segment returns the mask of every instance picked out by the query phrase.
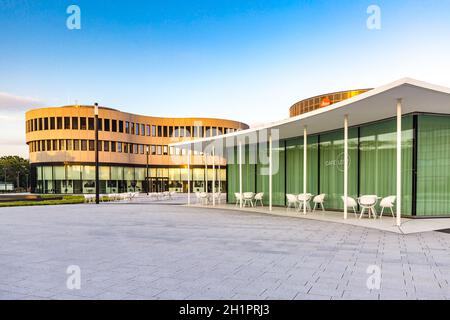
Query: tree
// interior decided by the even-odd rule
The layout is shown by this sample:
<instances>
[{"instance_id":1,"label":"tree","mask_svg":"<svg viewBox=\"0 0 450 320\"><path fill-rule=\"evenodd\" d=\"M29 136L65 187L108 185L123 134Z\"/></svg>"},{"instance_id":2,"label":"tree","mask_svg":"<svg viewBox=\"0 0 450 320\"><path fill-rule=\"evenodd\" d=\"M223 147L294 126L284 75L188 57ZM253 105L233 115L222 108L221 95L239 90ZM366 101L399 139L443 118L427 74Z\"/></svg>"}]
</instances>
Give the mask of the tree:
<instances>
[{"instance_id":1,"label":"tree","mask_svg":"<svg viewBox=\"0 0 450 320\"><path fill-rule=\"evenodd\" d=\"M5 171L6 173L6 182L14 182L15 188L18 189L22 188L26 188L30 173L29 160L25 159L18 156L4 156L0 158L0 181L3 182L5 181Z\"/></svg>"}]
</instances>

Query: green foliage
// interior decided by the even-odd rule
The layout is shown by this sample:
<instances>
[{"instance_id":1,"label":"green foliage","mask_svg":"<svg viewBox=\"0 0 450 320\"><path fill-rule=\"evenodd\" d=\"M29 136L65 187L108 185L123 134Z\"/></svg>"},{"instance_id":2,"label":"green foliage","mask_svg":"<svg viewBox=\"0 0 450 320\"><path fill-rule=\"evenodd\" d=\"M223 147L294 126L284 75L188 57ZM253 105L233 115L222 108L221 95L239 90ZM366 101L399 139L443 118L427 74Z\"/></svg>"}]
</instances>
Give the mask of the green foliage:
<instances>
[{"instance_id":1,"label":"green foliage","mask_svg":"<svg viewBox=\"0 0 450 320\"><path fill-rule=\"evenodd\" d=\"M0 181L3 182L5 181L5 171L6 173L6 181L10 183L14 183L15 188L21 188L25 189L27 185L27 176L30 177L29 160L25 159L18 156L4 156L0 158Z\"/></svg>"}]
</instances>

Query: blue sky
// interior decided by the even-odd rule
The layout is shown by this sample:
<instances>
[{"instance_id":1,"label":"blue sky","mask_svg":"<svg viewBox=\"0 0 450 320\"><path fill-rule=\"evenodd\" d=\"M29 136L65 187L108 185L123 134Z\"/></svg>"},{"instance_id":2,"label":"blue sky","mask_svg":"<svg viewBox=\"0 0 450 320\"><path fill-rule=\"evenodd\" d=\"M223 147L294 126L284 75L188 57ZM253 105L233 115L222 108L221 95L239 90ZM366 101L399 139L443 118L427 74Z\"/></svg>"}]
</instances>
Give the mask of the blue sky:
<instances>
[{"instance_id":1,"label":"blue sky","mask_svg":"<svg viewBox=\"0 0 450 320\"><path fill-rule=\"evenodd\" d=\"M0 131L0 154L17 152L25 155L23 127L23 111L28 108L45 105L53 106L76 103L89 104L95 102L125 111L156 116L199 116L231 118L253 124L287 118L289 106L298 100L321 93L352 88L374 87L408 76L450 87L450 0L426 0L365 1L351 0L315 1L272 0L264 1L170 1L130 1L0 0ZM367 7L373 3L381 7L381 30L370 30L366 27ZM81 30L66 29L67 7L76 3L81 9Z\"/></svg>"}]
</instances>

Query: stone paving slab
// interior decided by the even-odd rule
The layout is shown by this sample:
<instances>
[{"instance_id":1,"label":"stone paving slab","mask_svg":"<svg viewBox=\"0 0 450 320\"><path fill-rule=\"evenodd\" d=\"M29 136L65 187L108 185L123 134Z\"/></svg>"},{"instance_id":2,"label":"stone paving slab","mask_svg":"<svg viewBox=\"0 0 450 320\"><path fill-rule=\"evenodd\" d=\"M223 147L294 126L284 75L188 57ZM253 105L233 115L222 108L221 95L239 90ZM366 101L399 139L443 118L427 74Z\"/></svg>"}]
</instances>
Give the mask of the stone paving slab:
<instances>
[{"instance_id":1,"label":"stone paving slab","mask_svg":"<svg viewBox=\"0 0 450 320\"><path fill-rule=\"evenodd\" d=\"M129 299L304 299L327 300L358 299L450 299L450 234L435 232L419 232L404 234L353 225L252 212L189 207L178 205L134 202L115 204L0 208L0 299ZM68 266L77 266L81 269L80 289L67 289ZM367 270L376 267L380 272L379 288L367 288L367 281L372 275Z\"/></svg>"}]
</instances>

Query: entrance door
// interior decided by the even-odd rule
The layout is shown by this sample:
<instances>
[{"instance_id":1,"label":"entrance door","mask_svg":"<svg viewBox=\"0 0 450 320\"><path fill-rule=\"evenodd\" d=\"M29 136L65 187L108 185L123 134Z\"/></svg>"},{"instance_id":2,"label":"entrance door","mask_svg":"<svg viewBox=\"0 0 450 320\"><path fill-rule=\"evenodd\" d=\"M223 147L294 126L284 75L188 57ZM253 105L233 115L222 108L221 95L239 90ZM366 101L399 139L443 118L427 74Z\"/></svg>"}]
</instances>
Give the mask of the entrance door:
<instances>
[{"instance_id":1,"label":"entrance door","mask_svg":"<svg viewBox=\"0 0 450 320\"><path fill-rule=\"evenodd\" d=\"M150 178L150 192L161 192L168 191L169 183L169 182L168 178Z\"/></svg>"}]
</instances>

